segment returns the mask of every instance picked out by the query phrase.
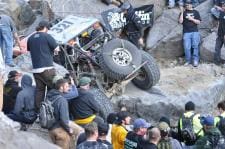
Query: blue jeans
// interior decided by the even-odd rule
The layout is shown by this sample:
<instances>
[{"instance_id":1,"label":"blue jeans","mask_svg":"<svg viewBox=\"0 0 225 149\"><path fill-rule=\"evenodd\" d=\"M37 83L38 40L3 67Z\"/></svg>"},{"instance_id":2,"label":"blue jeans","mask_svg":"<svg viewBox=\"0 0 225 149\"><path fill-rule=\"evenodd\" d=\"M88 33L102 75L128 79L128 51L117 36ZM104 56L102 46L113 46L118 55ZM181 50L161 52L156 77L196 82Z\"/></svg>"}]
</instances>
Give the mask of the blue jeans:
<instances>
[{"instance_id":1,"label":"blue jeans","mask_svg":"<svg viewBox=\"0 0 225 149\"><path fill-rule=\"evenodd\" d=\"M190 63L193 61L191 60L198 61L199 61L199 50L200 36L199 32L192 32L188 33L184 33L183 38L183 43L185 55L186 62ZM191 51L193 48L193 54Z\"/></svg>"},{"instance_id":2,"label":"blue jeans","mask_svg":"<svg viewBox=\"0 0 225 149\"><path fill-rule=\"evenodd\" d=\"M2 50L3 56L4 58L5 56L5 63L8 64L13 64L13 35L10 27L2 25L0 25L0 46Z\"/></svg>"}]
</instances>

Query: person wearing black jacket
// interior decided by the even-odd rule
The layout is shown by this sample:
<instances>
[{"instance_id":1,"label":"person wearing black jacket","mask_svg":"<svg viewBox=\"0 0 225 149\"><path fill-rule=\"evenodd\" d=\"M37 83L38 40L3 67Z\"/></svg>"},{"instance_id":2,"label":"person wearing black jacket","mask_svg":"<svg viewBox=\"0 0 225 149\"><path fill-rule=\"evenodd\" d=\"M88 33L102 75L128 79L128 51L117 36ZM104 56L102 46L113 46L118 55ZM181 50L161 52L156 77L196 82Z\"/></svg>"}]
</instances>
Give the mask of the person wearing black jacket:
<instances>
[{"instance_id":1,"label":"person wearing black jacket","mask_svg":"<svg viewBox=\"0 0 225 149\"><path fill-rule=\"evenodd\" d=\"M218 33L216 41L215 49L215 53L214 58L215 63L219 65L221 62L221 49L224 44L225 36L225 11L224 13L225 9L225 2L224 2L220 5L223 5L220 7L224 10L220 12L219 21Z\"/></svg>"},{"instance_id":2,"label":"person wearing black jacket","mask_svg":"<svg viewBox=\"0 0 225 149\"><path fill-rule=\"evenodd\" d=\"M124 145L124 149L144 149L143 146L145 144L146 140L144 140L144 136L145 136L147 132L147 128L151 127L149 126L151 125L144 120L145 119L139 118L134 121L133 126L134 131L132 131L128 132L128 133L125 140Z\"/></svg>"},{"instance_id":3,"label":"person wearing black jacket","mask_svg":"<svg viewBox=\"0 0 225 149\"><path fill-rule=\"evenodd\" d=\"M77 131L79 131L78 128L79 127L73 128L72 129L69 119L69 113L68 104L67 100L63 97L63 93L65 93L69 91L69 85L67 80L63 79L59 79L55 84L55 89L50 90L47 95L47 99L51 101L54 101L54 103L52 104L54 108L54 114L56 121L53 125L49 130L49 134L53 142L59 146L64 149L69 149L70 147L70 143L71 145L73 140L74 134L77 135L78 135Z\"/></svg>"},{"instance_id":4,"label":"person wearing black jacket","mask_svg":"<svg viewBox=\"0 0 225 149\"><path fill-rule=\"evenodd\" d=\"M21 86L20 88L19 85L19 81L22 75L22 74L16 71L10 71L8 75L8 79L5 84L4 86L3 97L3 112L6 114L8 114L12 112L14 108L16 100L16 99L18 92L22 90Z\"/></svg>"},{"instance_id":5,"label":"person wearing black jacket","mask_svg":"<svg viewBox=\"0 0 225 149\"><path fill-rule=\"evenodd\" d=\"M72 115L76 123L82 126L83 126L94 121L99 124L99 123L103 123L104 121L102 118L96 115L100 110L100 105L95 101L94 96L89 92L91 79L87 77L83 77L79 80L79 84L80 88L79 87L78 92L79 96L71 102L70 109Z\"/></svg>"},{"instance_id":6,"label":"person wearing black jacket","mask_svg":"<svg viewBox=\"0 0 225 149\"><path fill-rule=\"evenodd\" d=\"M125 1L121 7L120 7L122 11L123 12L127 22L127 25L125 27L125 31L128 37L128 40L138 47L138 48L143 47L144 42L143 44L142 31L142 27L140 17L139 17L136 15L134 10L131 4L127 1L126 2Z\"/></svg>"}]
</instances>

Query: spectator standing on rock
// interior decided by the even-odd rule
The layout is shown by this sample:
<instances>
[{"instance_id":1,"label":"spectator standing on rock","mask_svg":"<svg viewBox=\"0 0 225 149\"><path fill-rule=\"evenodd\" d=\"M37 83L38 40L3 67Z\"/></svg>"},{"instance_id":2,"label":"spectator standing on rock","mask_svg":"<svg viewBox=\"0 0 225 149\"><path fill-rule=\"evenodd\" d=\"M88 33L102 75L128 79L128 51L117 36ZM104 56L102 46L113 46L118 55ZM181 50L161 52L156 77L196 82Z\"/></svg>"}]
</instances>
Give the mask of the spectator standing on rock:
<instances>
[{"instance_id":1,"label":"spectator standing on rock","mask_svg":"<svg viewBox=\"0 0 225 149\"><path fill-rule=\"evenodd\" d=\"M224 2L220 5L223 5L220 7L224 10L222 11L220 11L219 20L219 25L218 29L216 42L215 47L215 51L214 60L217 65L220 65L221 63L221 49L224 44L225 36L225 11L224 13L225 9L225 2Z\"/></svg>"},{"instance_id":2,"label":"spectator standing on rock","mask_svg":"<svg viewBox=\"0 0 225 149\"><path fill-rule=\"evenodd\" d=\"M194 67L197 67L199 62L199 51L200 35L198 31L198 25L200 24L201 20L201 19L200 15L198 11L193 9L191 0L186 0L185 4L185 8L184 12L182 9L179 19L179 23L182 23L183 25L183 44L184 48L185 56L186 63L185 64L186 66L192 63ZM193 49L193 53L192 55L191 49Z\"/></svg>"},{"instance_id":3,"label":"spectator standing on rock","mask_svg":"<svg viewBox=\"0 0 225 149\"><path fill-rule=\"evenodd\" d=\"M55 70L53 67L53 55L54 51L58 51L59 50L55 40L52 36L47 33L47 32L49 28L49 23L45 21L41 21L36 29L37 32L30 36L27 43L27 47L28 51L30 51L32 61L33 69L33 73L36 84L36 92L35 96L36 106L36 110L39 111L41 101L43 101L45 95L46 85L49 89L53 88L53 85L52 80L55 75Z\"/></svg>"},{"instance_id":4,"label":"spectator standing on rock","mask_svg":"<svg viewBox=\"0 0 225 149\"><path fill-rule=\"evenodd\" d=\"M158 127L160 130L161 139L160 140L157 146L158 146L158 149L182 149L182 147L179 141L175 139L174 139L171 137L169 137L170 129L169 125L165 122L160 122L158 126Z\"/></svg>"},{"instance_id":5,"label":"spectator standing on rock","mask_svg":"<svg viewBox=\"0 0 225 149\"><path fill-rule=\"evenodd\" d=\"M14 108L16 101L17 94L18 94L20 90L21 92L21 89L23 88L19 87L19 81L22 75L22 74L14 70L12 71L10 71L8 75L8 79L5 84L4 86L3 97L3 112L6 114L8 114L12 112Z\"/></svg>"},{"instance_id":6,"label":"spectator standing on rock","mask_svg":"<svg viewBox=\"0 0 225 149\"><path fill-rule=\"evenodd\" d=\"M15 121L16 121L27 124L31 124L36 120L37 116L36 112L35 111L34 100L35 88L36 87L32 86L32 82L33 82L31 77L27 75L23 75L21 82L21 85L22 89L18 94L16 99L16 103L13 111L11 115L10 113L8 116Z\"/></svg>"},{"instance_id":7,"label":"spectator standing on rock","mask_svg":"<svg viewBox=\"0 0 225 149\"><path fill-rule=\"evenodd\" d=\"M199 137L202 136L203 136L203 132L201 123L200 122L200 114L197 114L195 111L195 104L191 101L190 101L185 104L185 112L181 117L178 122L178 133L180 141L185 143L184 149L192 149L194 144Z\"/></svg>"},{"instance_id":8,"label":"spectator standing on rock","mask_svg":"<svg viewBox=\"0 0 225 149\"><path fill-rule=\"evenodd\" d=\"M139 17L136 15L134 10L131 4L127 1L120 7L120 8L124 14L125 18L126 18L127 24L125 27L125 31L127 35L129 41L131 42L139 48L144 47L144 43L142 35L142 27L140 17Z\"/></svg>"},{"instance_id":9,"label":"spectator standing on rock","mask_svg":"<svg viewBox=\"0 0 225 149\"><path fill-rule=\"evenodd\" d=\"M160 130L156 127L154 127L150 129L149 128L148 133L147 142L144 144L143 149L158 149L157 145L158 145L159 142L161 137L160 134Z\"/></svg>"},{"instance_id":10,"label":"spectator standing on rock","mask_svg":"<svg viewBox=\"0 0 225 149\"><path fill-rule=\"evenodd\" d=\"M220 13L220 12L225 10L222 9L222 3L224 3L225 1L223 0L214 0L214 6L215 7L211 8L211 14L217 19L219 19Z\"/></svg>"},{"instance_id":11,"label":"spectator standing on rock","mask_svg":"<svg viewBox=\"0 0 225 149\"><path fill-rule=\"evenodd\" d=\"M225 146L225 141L223 136L222 138L220 131L214 125L214 118L211 116L207 116L202 118L201 117L201 122L203 126L205 134L203 137L202 137L196 142L195 147L194 149L223 149Z\"/></svg>"},{"instance_id":12,"label":"spectator standing on rock","mask_svg":"<svg viewBox=\"0 0 225 149\"><path fill-rule=\"evenodd\" d=\"M62 148L65 149L74 148L75 138L79 135L81 128L69 121L69 114L68 103L66 99L64 98L62 94L68 92L69 88L69 85L67 80L63 79L60 79L56 81L55 85L55 89L50 90L47 95L47 99L54 103L52 105L54 108L54 116L56 120L56 121L53 125L49 130L49 135L53 142L54 143L58 145Z\"/></svg>"},{"instance_id":13,"label":"spectator standing on rock","mask_svg":"<svg viewBox=\"0 0 225 149\"><path fill-rule=\"evenodd\" d=\"M147 130L150 126L150 124L146 122L147 121L141 118L139 118L135 120L133 124L133 131L128 132L128 133L125 140L124 145L124 149L144 149L143 146L143 145L145 142L144 136L145 138L146 136Z\"/></svg>"},{"instance_id":14,"label":"spectator standing on rock","mask_svg":"<svg viewBox=\"0 0 225 149\"><path fill-rule=\"evenodd\" d=\"M13 61L13 37L15 38L18 45L21 50L20 42L16 29L15 25L13 21L9 16L2 14L0 16L0 47L2 51L5 62L5 64L11 67L14 67L15 65Z\"/></svg>"},{"instance_id":15,"label":"spectator standing on rock","mask_svg":"<svg viewBox=\"0 0 225 149\"><path fill-rule=\"evenodd\" d=\"M113 149L124 149L124 142L126 138L126 136L128 132L126 128L126 125L130 125L130 123L131 117L130 117L128 112L124 111L120 111L122 112L117 113L117 119L115 123L116 124L113 124L111 132L111 139L113 140L111 140L113 147Z\"/></svg>"}]
</instances>

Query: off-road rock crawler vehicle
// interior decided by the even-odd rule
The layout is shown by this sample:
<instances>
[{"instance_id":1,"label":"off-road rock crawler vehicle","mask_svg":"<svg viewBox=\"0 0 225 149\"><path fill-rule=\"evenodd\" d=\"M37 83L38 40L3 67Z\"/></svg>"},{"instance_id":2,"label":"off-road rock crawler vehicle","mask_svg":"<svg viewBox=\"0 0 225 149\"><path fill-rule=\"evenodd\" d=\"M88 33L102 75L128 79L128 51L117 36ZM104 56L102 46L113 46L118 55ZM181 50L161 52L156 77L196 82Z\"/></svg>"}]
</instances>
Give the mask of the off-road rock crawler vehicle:
<instances>
[{"instance_id":1,"label":"off-road rock crawler vehicle","mask_svg":"<svg viewBox=\"0 0 225 149\"><path fill-rule=\"evenodd\" d=\"M78 79L83 76L87 76L91 77L96 86L103 92L108 96L117 95L121 94L124 90L127 83L131 81L138 87L142 89L146 90L150 88L156 84L159 80L160 76L160 72L158 67L153 57L148 53L139 49L129 41L122 39L120 39L113 35L113 33L109 32L99 20L92 18L86 18L74 16L70 15L56 24L52 26L49 32L56 40L60 46L61 51L56 58L60 59L60 63L75 73L75 78Z\"/></svg>"}]
</instances>

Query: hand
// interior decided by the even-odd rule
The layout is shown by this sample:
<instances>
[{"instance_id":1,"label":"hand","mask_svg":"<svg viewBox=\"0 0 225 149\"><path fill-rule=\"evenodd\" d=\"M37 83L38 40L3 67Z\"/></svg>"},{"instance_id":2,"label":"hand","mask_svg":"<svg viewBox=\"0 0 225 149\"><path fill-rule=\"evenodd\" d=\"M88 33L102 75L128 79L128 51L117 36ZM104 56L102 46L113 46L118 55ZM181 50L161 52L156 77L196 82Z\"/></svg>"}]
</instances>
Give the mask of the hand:
<instances>
[{"instance_id":1,"label":"hand","mask_svg":"<svg viewBox=\"0 0 225 149\"><path fill-rule=\"evenodd\" d=\"M188 20L193 21L194 19L194 17L190 16L188 16Z\"/></svg>"}]
</instances>

